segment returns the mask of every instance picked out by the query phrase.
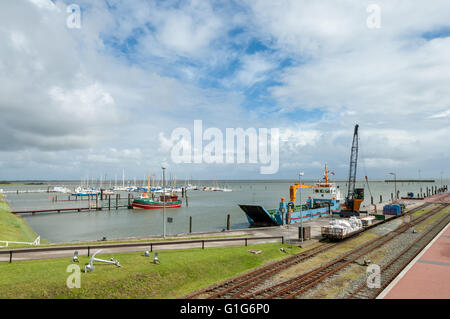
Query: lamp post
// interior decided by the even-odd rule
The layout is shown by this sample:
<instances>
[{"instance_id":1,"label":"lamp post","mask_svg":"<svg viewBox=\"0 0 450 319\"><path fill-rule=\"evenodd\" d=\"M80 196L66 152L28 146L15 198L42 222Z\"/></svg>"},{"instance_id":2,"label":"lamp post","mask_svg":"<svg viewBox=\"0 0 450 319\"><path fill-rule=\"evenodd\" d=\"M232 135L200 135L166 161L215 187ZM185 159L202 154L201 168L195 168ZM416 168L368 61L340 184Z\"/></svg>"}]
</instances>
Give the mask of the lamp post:
<instances>
[{"instance_id":1,"label":"lamp post","mask_svg":"<svg viewBox=\"0 0 450 319\"><path fill-rule=\"evenodd\" d=\"M390 174L389 172L389 174L394 176L394 180L395 190L395 197L397 200L397 196L396 181L396 174L391 172Z\"/></svg>"},{"instance_id":2,"label":"lamp post","mask_svg":"<svg viewBox=\"0 0 450 319\"><path fill-rule=\"evenodd\" d=\"M302 190L301 183L301 176L305 175L304 174L304 172L300 172L299 175L300 193L299 199L300 203L300 209L301 227L301 242L303 242L304 237L303 222L302 209L302 205L301 188Z\"/></svg>"},{"instance_id":3,"label":"lamp post","mask_svg":"<svg viewBox=\"0 0 450 319\"><path fill-rule=\"evenodd\" d=\"M165 173L166 165L164 164L162 164L161 169L162 167L163 175L163 237L165 240L166 236L166 228L165 211L165 203L166 199L165 188Z\"/></svg>"}]
</instances>

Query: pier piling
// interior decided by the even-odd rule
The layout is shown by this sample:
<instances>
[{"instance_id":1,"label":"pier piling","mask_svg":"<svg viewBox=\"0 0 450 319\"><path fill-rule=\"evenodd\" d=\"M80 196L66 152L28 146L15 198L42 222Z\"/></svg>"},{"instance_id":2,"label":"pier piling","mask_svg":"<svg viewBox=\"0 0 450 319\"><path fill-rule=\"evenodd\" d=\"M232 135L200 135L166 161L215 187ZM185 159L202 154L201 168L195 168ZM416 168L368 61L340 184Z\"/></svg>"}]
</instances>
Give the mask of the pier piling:
<instances>
[{"instance_id":1,"label":"pier piling","mask_svg":"<svg viewBox=\"0 0 450 319\"><path fill-rule=\"evenodd\" d=\"M192 233L192 216L190 216L189 219L189 233Z\"/></svg>"},{"instance_id":2,"label":"pier piling","mask_svg":"<svg viewBox=\"0 0 450 319\"><path fill-rule=\"evenodd\" d=\"M229 232L230 228L230 214L227 214L227 229Z\"/></svg>"},{"instance_id":3,"label":"pier piling","mask_svg":"<svg viewBox=\"0 0 450 319\"><path fill-rule=\"evenodd\" d=\"M382 195L380 195L380 203L382 203Z\"/></svg>"}]
</instances>

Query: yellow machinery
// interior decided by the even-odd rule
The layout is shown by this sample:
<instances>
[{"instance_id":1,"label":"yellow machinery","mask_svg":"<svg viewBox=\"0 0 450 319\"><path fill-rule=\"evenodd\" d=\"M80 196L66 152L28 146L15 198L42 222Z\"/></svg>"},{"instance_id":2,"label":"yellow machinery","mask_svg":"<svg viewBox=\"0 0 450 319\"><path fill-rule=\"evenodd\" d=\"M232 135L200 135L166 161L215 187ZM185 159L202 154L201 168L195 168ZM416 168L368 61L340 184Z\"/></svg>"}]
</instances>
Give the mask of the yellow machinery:
<instances>
[{"instance_id":1,"label":"yellow machinery","mask_svg":"<svg viewBox=\"0 0 450 319\"><path fill-rule=\"evenodd\" d=\"M290 201L295 203L296 197L296 193L298 188L305 188L314 187L311 185L301 184L301 185L296 183L296 184L290 186Z\"/></svg>"}]
</instances>

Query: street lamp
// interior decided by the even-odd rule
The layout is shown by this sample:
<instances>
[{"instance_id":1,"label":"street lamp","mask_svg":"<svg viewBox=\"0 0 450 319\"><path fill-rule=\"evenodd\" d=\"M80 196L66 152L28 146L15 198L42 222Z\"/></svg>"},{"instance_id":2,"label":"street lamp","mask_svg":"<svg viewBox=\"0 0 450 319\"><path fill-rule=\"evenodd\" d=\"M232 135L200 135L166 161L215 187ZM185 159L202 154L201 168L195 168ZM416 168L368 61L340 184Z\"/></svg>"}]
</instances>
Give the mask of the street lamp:
<instances>
[{"instance_id":1,"label":"street lamp","mask_svg":"<svg viewBox=\"0 0 450 319\"><path fill-rule=\"evenodd\" d=\"M166 237L166 228L165 211L165 203L166 199L165 188L165 174L166 164L163 163L161 167L163 171L163 236L164 240Z\"/></svg>"},{"instance_id":2,"label":"street lamp","mask_svg":"<svg viewBox=\"0 0 450 319\"><path fill-rule=\"evenodd\" d=\"M396 174L391 172L391 173L388 174L394 175L394 179L395 191L395 197L397 200L397 196L396 181Z\"/></svg>"},{"instance_id":3,"label":"street lamp","mask_svg":"<svg viewBox=\"0 0 450 319\"><path fill-rule=\"evenodd\" d=\"M299 175L300 193L299 199L300 203L300 209L301 227L301 241L302 243L304 238L303 227L303 222L302 209L302 205L301 188L302 190L301 183L301 176L305 175L304 174L304 172L300 172Z\"/></svg>"}]
</instances>

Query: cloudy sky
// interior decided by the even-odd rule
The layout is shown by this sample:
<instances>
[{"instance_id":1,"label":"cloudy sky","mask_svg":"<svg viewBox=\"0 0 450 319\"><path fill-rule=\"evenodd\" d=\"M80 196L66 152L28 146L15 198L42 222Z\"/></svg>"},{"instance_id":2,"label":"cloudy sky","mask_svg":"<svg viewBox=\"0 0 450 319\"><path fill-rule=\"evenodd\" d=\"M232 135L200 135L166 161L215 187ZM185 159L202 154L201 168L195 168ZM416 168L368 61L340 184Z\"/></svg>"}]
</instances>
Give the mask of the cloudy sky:
<instances>
[{"instance_id":1,"label":"cloudy sky","mask_svg":"<svg viewBox=\"0 0 450 319\"><path fill-rule=\"evenodd\" d=\"M124 168L128 178L143 178L148 171L160 172L160 162L167 161L170 173L181 179L228 179L295 178L300 170L309 178L318 178L325 161L338 178L347 178L353 128L356 122L360 125L360 145L358 177L389 178L388 172L396 172L398 177L432 177L449 176L450 148L450 4L448 0L422 1L356 1L339 0L321 1L284 0L197 1L35 0L5 0L0 2L0 179L79 179L88 175L95 178L121 176ZM203 120L203 128L214 127L225 133L225 128L280 128L279 169L275 175L260 175L261 164L175 164L171 159L171 135L175 128L193 129L194 120ZM66 9L72 4L81 7L81 28L72 28L71 12ZM375 11L367 10L372 3L379 7L379 28L368 27Z\"/></svg>"}]
</instances>

